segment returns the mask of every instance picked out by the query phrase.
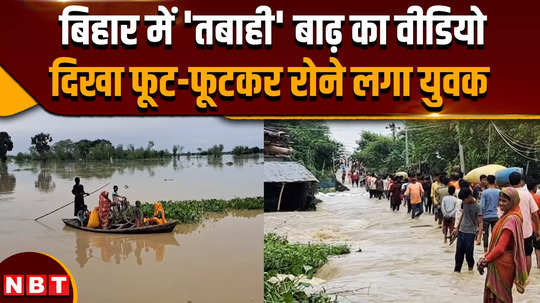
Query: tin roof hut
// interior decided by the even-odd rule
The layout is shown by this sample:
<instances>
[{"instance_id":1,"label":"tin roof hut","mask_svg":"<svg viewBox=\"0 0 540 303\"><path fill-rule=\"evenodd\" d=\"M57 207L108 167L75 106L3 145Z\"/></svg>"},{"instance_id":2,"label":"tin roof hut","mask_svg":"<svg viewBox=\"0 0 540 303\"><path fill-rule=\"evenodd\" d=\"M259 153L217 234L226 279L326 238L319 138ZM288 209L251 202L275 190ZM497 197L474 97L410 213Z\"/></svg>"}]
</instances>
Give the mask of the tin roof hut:
<instances>
[{"instance_id":1,"label":"tin roof hut","mask_svg":"<svg viewBox=\"0 0 540 303\"><path fill-rule=\"evenodd\" d=\"M308 209L314 204L315 192L319 182L315 176L307 169L302 165L296 162L288 161L266 161L264 164L264 206L266 212L277 211L285 211L304 210Z\"/></svg>"}]
</instances>

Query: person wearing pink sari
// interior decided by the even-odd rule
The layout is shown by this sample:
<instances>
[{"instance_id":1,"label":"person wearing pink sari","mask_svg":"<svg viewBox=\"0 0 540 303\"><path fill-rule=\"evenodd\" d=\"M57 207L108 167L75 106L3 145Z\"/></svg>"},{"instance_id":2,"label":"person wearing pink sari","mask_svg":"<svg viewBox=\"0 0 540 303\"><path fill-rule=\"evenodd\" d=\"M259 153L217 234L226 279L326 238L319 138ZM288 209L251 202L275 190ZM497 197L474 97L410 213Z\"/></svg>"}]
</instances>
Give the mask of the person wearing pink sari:
<instances>
[{"instance_id":1,"label":"person wearing pink sari","mask_svg":"<svg viewBox=\"0 0 540 303\"><path fill-rule=\"evenodd\" d=\"M98 210L100 225L102 229L108 229L109 225L109 218L111 202L109 198L108 197L108 191L104 191L100 194L99 199L99 208Z\"/></svg>"},{"instance_id":2,"label":"person wearing pink sari","mask_svg":"<svg viewBox=\"0 0 540 303\"><path fill-rule=\"evenodd\" d=\"M515 284L518 292L523 293L528 277L527 268L522 231L522 217L519 202L519 194L517 190L510 187L506 187L501 190L499 198L499 206L503 214L493 229L492 236L487 254L478 261L478 269L482 273L483 269L487 267L487 271L484 294L484 303L499 302L503 302L508 303L513 301L512 294L513 283Z\"/></svg>"}]
</instances>

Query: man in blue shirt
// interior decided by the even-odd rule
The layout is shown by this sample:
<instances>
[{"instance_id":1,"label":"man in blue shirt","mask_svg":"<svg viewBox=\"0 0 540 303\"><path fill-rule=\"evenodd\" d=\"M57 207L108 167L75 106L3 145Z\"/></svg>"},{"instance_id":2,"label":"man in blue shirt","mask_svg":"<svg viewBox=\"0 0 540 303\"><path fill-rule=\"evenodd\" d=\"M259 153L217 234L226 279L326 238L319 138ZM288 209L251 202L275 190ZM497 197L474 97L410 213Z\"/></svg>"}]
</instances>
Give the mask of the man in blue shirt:
<instances>
[{"instance_id":1,"label":"man in blue shirt","mask_svg":"<svg viewBox=\"0 0 540 303\"><path fill-rule=\"evenodd\" d=\"M487 177L488 184L488 188L483 191L481 195L481 208L483 216L483 240L484 252L487 252L488 245L489 239L489 230L493 228L498 220L498 208L499 194L500 190L496 188L495 182L496 178L492 174Z\"/></svg>"}]
</instances>

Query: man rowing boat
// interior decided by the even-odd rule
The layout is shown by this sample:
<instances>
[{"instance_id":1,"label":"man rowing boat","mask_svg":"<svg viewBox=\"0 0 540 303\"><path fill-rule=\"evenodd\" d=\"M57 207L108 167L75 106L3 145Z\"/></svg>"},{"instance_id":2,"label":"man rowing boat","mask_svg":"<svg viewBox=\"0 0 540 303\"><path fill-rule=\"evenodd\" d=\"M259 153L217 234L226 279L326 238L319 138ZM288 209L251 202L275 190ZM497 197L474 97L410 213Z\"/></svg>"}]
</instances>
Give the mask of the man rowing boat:
<instances>
[{"instance_id":1,"label":"man rowing boat","mask_svg":"<svg viewBox=\"0 0 540 303\"><path fill-rule=\"evenodd\" d=\"M75 197L74 198L74 216L78 216L79 212L79 211L84 210L84 196L88 196L89 194L84 191L84 188L82 184L80 184L80 178L76 176L74 180L75 184L73 187L72 192L72 193Z\"/></svg>"}]
</instances>

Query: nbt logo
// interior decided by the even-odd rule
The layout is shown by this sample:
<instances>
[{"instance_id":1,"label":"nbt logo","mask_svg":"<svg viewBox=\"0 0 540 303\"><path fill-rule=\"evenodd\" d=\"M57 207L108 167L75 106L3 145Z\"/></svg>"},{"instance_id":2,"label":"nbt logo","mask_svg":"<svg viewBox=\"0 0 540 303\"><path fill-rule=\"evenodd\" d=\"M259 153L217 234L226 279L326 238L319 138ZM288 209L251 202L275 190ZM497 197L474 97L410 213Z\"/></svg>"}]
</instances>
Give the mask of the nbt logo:
<instances>
[{"instance_id":1,"label":"nbt logo","mask_svg":"<svg viewBox=\"0 0 540 303\"><path fill-rule=\"evenodd\" d=\"M69 296L69 285L70 281L68 275L3 275L3 296L10 296Z\"/></svg>"},{"instance_id":2,"label":"nbt logo","mask_svg":"<svg viewBox=\"0 0 540 303\"><path fill-rule=\"evenodd\" d=\"M67 267L54 257L43 253L31 252L23 252L11 256L0 262L0 303L27 303L31 302L40 303L77 303L78 297L76 283Z\"/></svg>"}]
</instances>

